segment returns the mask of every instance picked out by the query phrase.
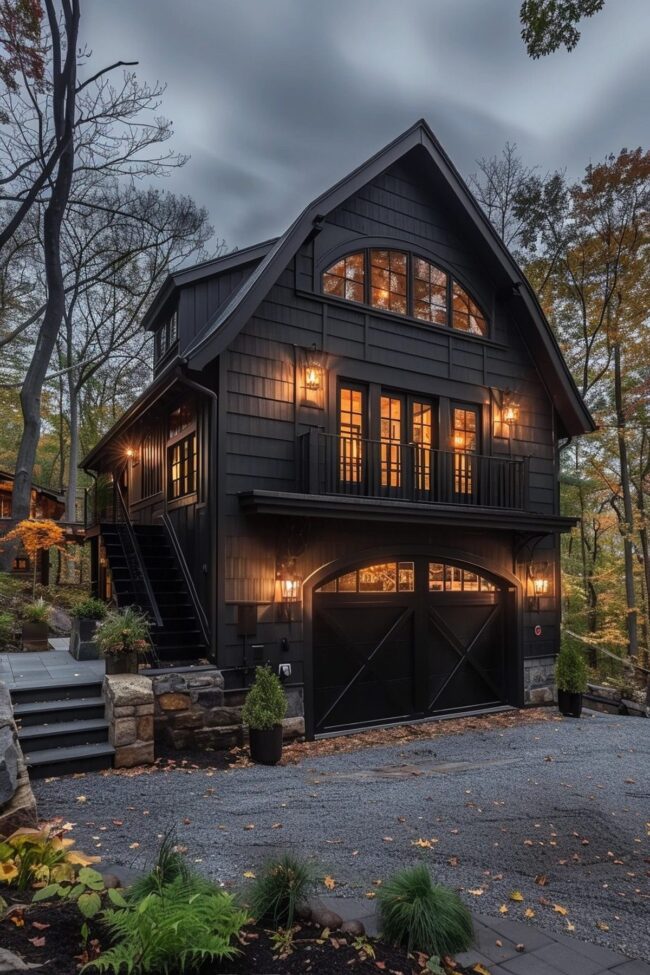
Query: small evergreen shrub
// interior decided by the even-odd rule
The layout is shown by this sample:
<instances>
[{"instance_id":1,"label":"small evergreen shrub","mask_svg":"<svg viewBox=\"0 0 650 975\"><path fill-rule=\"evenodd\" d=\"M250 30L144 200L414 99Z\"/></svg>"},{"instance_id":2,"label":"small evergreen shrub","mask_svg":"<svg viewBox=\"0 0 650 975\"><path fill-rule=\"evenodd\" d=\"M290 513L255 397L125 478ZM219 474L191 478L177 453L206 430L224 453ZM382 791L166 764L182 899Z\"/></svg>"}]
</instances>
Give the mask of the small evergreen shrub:
<instances>
[{"instance_id":1,"label":"small evergreen shrub","mask_svg":"<svg viewBox=\"0 0 650 975\"><path fill-rule=\"evenodd\" d=\"M138 609L132 606L128 606L123 609L117 610L109 610L96 628L95 639L101 653L105 656L117 656L129 653L146 653L150 646L150 623L147 617Z\"/></svg>"},{"instance_id":2,"label":"small evergreen shrub","mask_svg":"<svg viewBox=\"0 0 650 975\"><path fill-rule=\"evenodd\" d=\"M40 598L30 603L27 603L23 608L22 614L24 621L34 623L49 623L51 608L42 598Z\"/></svg>"},{"instance_id":3,"label":"small evergreen shrub","mask_svg":"<svg viewBox=\"0 0 650 975\"><path fill-rule=\"evenodd\" d=\"M269 730L280 724L285 716L287 708L287 702L285 692L277 675L273 673L270 666L256 667L255 680L248 694L242 710L242 721L251 728L257 730Z\"/></svg>"},{"instance_id":4,"label":"small evergreen shrub","mask_svg":"<svg viewBox=\"0 0 650 975\"><path fill-rule=\"evenodd\" d=\"M106 616L108 611L105 603L98 599L92 597L88 597L74 605L71 610L71 615L78 619L103 620Z\"/></svg>"},{"instance_id":5,"label":"small evergreen shrub","mask_svg":"<svg viewBox=\"0 0 650 975\"><path fill-rule=\"evenodd\" d=\"M168 975L179 972L189 973L203 968L205 962L231 958L238 952L231 942L248 921L247 914L238 907L232 895L223 892L202 878L192 874L187 877L180 876L137 901L128 901L126 907L104 912L103 920L111 936L112 947L83 967L82 972L91 971L109 972L118 975L127 972L133 975Z\"/></svg>"},{"instance_id":6,"label":"small evergreen shrub","mask_svg":"<svg viewBox=\"0 0 650 975\"><path fill-rule=\"evenodd\" d=\"M255 919L260 922L266 921L276 928L282 927L288 929L293 926L296 906L306 899L306 894L313 880L312 872L308 864L286 853L281 857L266 864L261 873L252 884L249 896L250 909Z\"/></svg>"},{"instance_id":7,"label":"small evergreen shrub","mask_svg":"<svg viewBox=\"0 0 650 975\"><path fill-rule=\"evenodd\" d=\"M429 871L423 864L396 872L379 890L377 896L382 933L389 942L406 947L407 951L420 951L430 955L442 956L467 950L472 944L473 932L470 912L455 891L444 886L433 884Z\"/></svg>"},{"instance_id":8,"label":"small evergreen shrub","mask_svg":"<svg viewBox=\"0 0 650 975\"><path fill-rule=\"evenodd\" d=\"M565 644L558 655L556 662L555 673L558 690L570 693L584 693L587 685L587 666L583 655L580 650L571 644Z\"/></svg>"}]
</instances>

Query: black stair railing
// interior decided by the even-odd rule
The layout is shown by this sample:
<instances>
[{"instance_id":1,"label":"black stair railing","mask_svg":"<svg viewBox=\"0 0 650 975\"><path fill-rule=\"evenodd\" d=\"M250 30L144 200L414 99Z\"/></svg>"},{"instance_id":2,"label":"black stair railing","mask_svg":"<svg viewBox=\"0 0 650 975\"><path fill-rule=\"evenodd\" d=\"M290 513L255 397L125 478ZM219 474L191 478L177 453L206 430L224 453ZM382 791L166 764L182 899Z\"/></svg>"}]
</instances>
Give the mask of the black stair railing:
<instances>
[{"instance_id":1,"label":"black stair railing","mask_svg":"<svg viewBox=\"0 0 650 975\"><path fill-rule=\"evenodd\" d=\"M115 507L115 525L121 540L131 578L135 589L140 588L145 594L148 605L142 608L148 611L156 626L162 627L163 622L134 528L130 518L127 505L117 479L114 483Z\"/></svg>"},{"instance_id":2,"label":"black stair railing","mask_svg":"<svg viewBox=\"0 0 650 975\"><path fill-rule=\"evenodd\" d=\"M299 483L301 491L312 494L327 494L390 499L413 502L492 507L525 510L527 497L528 459L523 457L496 457L461 451L440 450L413 443L331 435L314 429L300 437L298 445Z\"/></svg>"},{"instance_id":3,"label":"black stair railing","mask_svg":"<svg viewBox=\"0 0 650 975\"><path fill-rule=\"evenodd\" d=\"M171 520L166 512L162 514L162 521L165 528L186 586L205 644L209 646L209 628L206 614L200 601L193 579L186 562L183 550Z\"/></svg>"}]
</instances>

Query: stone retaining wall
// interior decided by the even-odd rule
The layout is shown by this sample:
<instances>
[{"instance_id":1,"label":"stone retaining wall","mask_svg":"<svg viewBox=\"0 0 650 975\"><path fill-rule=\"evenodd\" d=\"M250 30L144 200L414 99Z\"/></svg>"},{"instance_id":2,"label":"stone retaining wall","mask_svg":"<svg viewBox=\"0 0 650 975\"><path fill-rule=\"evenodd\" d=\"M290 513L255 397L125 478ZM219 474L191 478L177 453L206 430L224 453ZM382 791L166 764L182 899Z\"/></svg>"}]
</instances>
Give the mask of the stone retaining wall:
<instances>
[{"instance_id":1,"label":"stone retaining wall","mask_svg":"<svg viewBox=\"0 0 650 975\"><path fill-rule=\"evenodd\" d=\"M525 704L536 705L556 702L557 698L555 682L555 656L550 656L524 658L524 696Z\"/></svg>"},{"instance_id":2,"label":"stone retaining wall","mask_svg":"<svg viewBox=\"0 0 650 975\"><path fill-rule=\"evenodd\" d=\"M143 675L124 675L105 675L103 686L106 719L109 723L109 740L115 749L114 765L116 768L152 764L154 760L154 698L151 679Z\"/></svg>"},{"instance_id":3,"label":"stone retaining wall","mask_svg":"<svg viewBox=\"0 0 650 975\"><path fill-rule=\"evenodd\" d=\"M18 739L9 690L5 684L0 681L0 836L7 836L20 827L34 827L38 826L36 803L31 787L27 769Z\"/></svg>"}]
</instances>

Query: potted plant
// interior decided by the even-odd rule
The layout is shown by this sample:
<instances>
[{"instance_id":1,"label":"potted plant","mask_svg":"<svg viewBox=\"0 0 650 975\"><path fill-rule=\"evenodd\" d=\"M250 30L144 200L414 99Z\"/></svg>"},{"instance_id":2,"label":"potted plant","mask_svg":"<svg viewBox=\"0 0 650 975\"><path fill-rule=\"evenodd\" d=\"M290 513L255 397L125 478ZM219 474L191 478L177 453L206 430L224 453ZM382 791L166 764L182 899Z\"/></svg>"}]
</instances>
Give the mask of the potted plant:
<instances>
[{"instance_id":1,"label":"potted plant","mask_svg":"<svg viewBox=\"0 0 650 975\"><path fill-rule=\"evenodd\" d=\"M282 753L282 722L287 710L286 696L279 678L273 672L269 666L256 667L255 680L248 694L242 710L242 720L249 728L250 758L257 763L273 765L280 760Z\"/></svg>"},{"instance_id":2,"label":"potted plant","mask_svg":"<svg viewBox=\"0 0 650 975\"><path fill-rule=\"evenodd\" d=\"M50 607L43 599L39 598L31 603L26 604L23 609L22 638L23 649L34 651L48 650L48 635L49 631Z\"/></svg>"},{"instance_id":3,"label":"potted plant","mask_svg":"<svg viewBox=\"0 0 650 975\"><path fill-rule=\"evenodd\" d=\"M95 640L101 654L106 659L106 674L138 673L138 656L147 652L150 647L150 623L147 617L137 608L129 606L123 609L107 611L105 618L98 623L95 632Z\"/></svg>"},{"instance_id":4,"label":"potted plant","mask_svg":"<svg viewBox=\"0 0 650 975\"><path fill-rule=\"evenodd\" d=\"M582 698L587 686L587 667L584 658L579 649L567 643L561 650L556 661L556 680L558 691L558 704L560 712L565 716L580 717L582 709Z\"/></svg>"},{"instance_id":5,"label":"potted plant","mask_svg":"<svg viewBox=\"0 0 650 975\"><path fill-rule=\"evenodd\" d=\"M71 611L72 623L70 645L70 652L76 660L98 659L99 655L99 649L95 641L95 630L98 622L105 618L107 611L105 603L98 599L89 597L76 604Z\"/></svg>"}]
</instances>

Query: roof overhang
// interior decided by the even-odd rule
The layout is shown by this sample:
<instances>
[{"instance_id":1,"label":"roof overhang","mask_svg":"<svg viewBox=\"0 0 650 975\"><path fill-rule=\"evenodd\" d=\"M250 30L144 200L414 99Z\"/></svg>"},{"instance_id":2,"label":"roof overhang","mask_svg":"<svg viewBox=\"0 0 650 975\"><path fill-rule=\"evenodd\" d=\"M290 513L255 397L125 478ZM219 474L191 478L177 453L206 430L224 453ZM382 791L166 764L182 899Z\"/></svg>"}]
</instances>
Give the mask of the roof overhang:
<instances>
[{"instance_id":1,"label":"roof overhang","mask_svg":"<svg viewBox=\"0 0 650 975\"><path fill-rule=\"evenodd\" d=\"M299 517L391 522L452 527L472 528L550 534L569 532L577 523L579 519L518 510L438 504L412 503L392 500L328 495L309 495L300 493L255 490L238 494L240 506L248 514Z\"/></svg>"},{"instance_id":2,"label":"roof overhang","mask_svg":"<svg viewBox=\"0 0 650 975\"><path fill-rule=\"evenodd\" d=\"M31 489L42 495L62 504L65 502L65 498L64 494L54 491L51 489L43 487L32 482ZM3 470L0 470L0 480L6 480L13 481L15 478L15 473Z\"/></svg>"}]
</instances>

